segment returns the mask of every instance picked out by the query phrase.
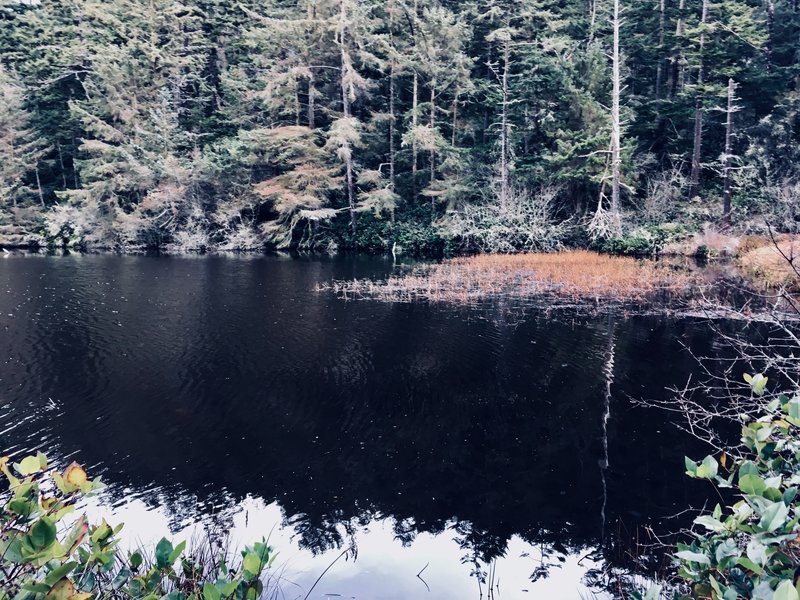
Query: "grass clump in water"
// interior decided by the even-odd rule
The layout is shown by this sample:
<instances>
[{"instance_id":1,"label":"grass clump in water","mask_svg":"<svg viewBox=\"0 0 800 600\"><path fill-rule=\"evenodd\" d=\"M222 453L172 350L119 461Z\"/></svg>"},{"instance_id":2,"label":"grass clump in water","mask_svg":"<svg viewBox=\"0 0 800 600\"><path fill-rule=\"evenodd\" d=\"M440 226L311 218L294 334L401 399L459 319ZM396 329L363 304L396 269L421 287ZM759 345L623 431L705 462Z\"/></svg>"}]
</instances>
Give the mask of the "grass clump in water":
<instances>
[{"instance_id":1,"label":"grass clump in water","mask_svg":"<svg viewBox=\"0 0 800 600\"><path fill-rule=\"evenodd\" d=\"M676 298L700 282L692 275L652 261L619 256L611 256L583 250L573 250L564 252L505 255L492 254L458 258L419 267L408 273L392 276L380 282L369 280L337 281L323 287L346 297L370 297L390 301L409 301L420 300L466 303L488 298L547 298L575 303L607 301L612 302L646 302L664 298Z\"/></svg>"}]
</instances>

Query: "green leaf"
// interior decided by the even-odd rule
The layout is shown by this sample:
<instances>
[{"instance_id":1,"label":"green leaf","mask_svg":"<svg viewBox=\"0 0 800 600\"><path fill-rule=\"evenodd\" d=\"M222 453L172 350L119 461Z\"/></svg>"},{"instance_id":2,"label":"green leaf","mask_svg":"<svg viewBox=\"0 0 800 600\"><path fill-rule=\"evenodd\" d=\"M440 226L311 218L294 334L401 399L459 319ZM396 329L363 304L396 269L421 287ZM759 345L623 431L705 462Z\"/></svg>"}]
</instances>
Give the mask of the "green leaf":
<instances>
[{"instance_id":1,"label":"green leaf","mask_svg":"<svg viewBox=\"0 0 800 600\"><path fill-rule=\"evenodd\" d=\"M761 520L759 524L762 528L769 532L773 532L785 524L789 514L789 509L781 500L770 505L764 512Z\"/></svg>"},{"instance_id":2,"label":"green leaf","mask_svg":"<svg viewBox=\"0 0 800 600\"><path fill-rule=\"evenodd\" d=\"M220 592L217 587L210 583L205 583L203 586L203 600L221 600L221 596Z\"/></svg>"},{"instance_id":3,"label":"green leaf","mask_svg":"<svg viewBox=\"0 0 800 600\"><path fill-rule=\"evenodd\" d=\"M56 539L56 527L52 520L47 517L42 517L32 525L27 537L32 547L37 551L41 551L49 547Z\"/></svg>"},{"instance_id":4,"label":"green leaf","mask_svg":"<svg viewBox=\"0 0 800 600\"><path fill-rule=\"evenodd\" d=\"M170 558L174 550L172 543L164 537L157 543L155 554L157 568L163 569L171 565Z\"/></svg>"},{"instance_id":5,"label":"green leaf","mask_svg":"<svg viewBox=\"0 0 800 600\"><path fill-rule=\"evenodd\" d=\"M765 391L768 380L769 379L762 374L758 374L754 375L744 374L743 376L745 381L748 383L755 394L761 396Z\"/></svg>"},{"instance_id":6,"label":"green leaf","mask_svg":"<svg viewBox=\"0 0 800 600\"><path fill-rule=\"evenodd\" d=\"M766 483L757 475L751 474L741 475L740 473L739 482L739 487L742 492L749 495L761 495L766 488Z\"/></svg>"},{"instance_id":7,"label":"green leaf","mask_svg":"<svg viewBox=\"0 0 800 600\"><path fill-rule=\"evenodd\" d=\"M119 590L126 585L132 575L131 571L124 567L119 570L116 576L113 580L111 586L115 590Z\"/></svg>"},{"instance_id":8,"label":"green leaf","mask_svg":"<svg viewBox=\"0 0 800 600\"><path fill-rule=\"evenodd\" d=\"M46 575L44 580L47 585L51 586L67 575L72 572L77 565L77 562L71 561L57 567L52 570Z\"/></svg>"},{"instance_id":9,"label":"green leaf","mask_svg":"<svg viewBox=\"0 0 800 600\"><path fill-rule=\"evenodd\" d=\"M697 478L710 479L716 477L718 470L718 462L711 456L706 456L701 463L697 468L696 473Z\"/></svg>"},{"instance_id":10,"label":"green leaf","mask_svg":"<svg viewBox=\"0 0 800 600\"><path fill-rule=\"evenodd\" d=\"M715 558L718 563L722 562L725 558L734 556L738 557L742 554L735 541L735 540L728 538L723 541L715 550Z\"/></svg>"},{"instance_id":11,"label":"green leaf","mask_svg":"<svg viewBox=\"0 0 800 600\"><path fill-rule=\"evenodd\" d=\"M140 552L135 552L130 555L129 560L130 565L133 570L137 569L143 564L143 558Z\"/></svg>"},{"instance_id":12,"label":"green leaf","mask_svg":"<svg viewBox=\"0 0 800 600\"><path fill-rule=\"evenodd\" d=\"M14 466L21 475L26 476L34 474L38 472L42 469L40 461L37 456L27 456Z\"/></svg>"},{"instance_id":13,"label":"green leaf","mask_svg":"<svg viewBox=\"0 0 800 600\"><path fill-rule=\"evenodd\" d=\"M753 572L759 576L762 572L762 568L750 559L746 557L740 557L736 562L736 564L745 568Z\"/></svg>"},{"instance_id":14,"label":"green leaf","mask_svg":"<svg viewBox=\"0 0 800 600\"><path fill-rule=\"evenodd\" d=\"M261 567L261 559L257 554L250 552L245 557L243 563L243 567L246 572L254 576L260 573Z\"/></svg>"},{"instance_id":15,"label":"green leaf","mask_svg":"<svg viewBox=\"0 0 800 600\"><path fill-rule=\"evenodd\" d=\"M773 600L800 600L800 598L792 580L784 580L777 587L773 596Z\"/></svg>"},{"instance_id":16,"label":"green leaf","mask_svg":"<svg viewBox=\"0 0 800 600\"><path fill-rule=\"evenodd\" d=\"M705 515L695 519L694 523L702 526L712 531L719 532L724 530L724 525L718 520L711 516Z\"/></svg>"},{"instance_id":17,"label":"green leaf","mask_svg":"<svg viewBox=\"0 0 800 600\"><path fill-rule=\"evenodd\" d=\"M703 565L711 565L709 557L703 554L687 550L685 551L678 552L674 555L680 559L689 562L694 562Z\"/></svg>"},{"instance_id":18,"label":"green leaf","mask_svg":"<svg viewBox=\"0 0 800 600\"><path fill-rule=\"evenodd\" d=\"M180 556L186 548L186 541L181 541L170 554L168 559L170 565L174 564L175 562Z\"/></svg>"},{"instance_id":19,"label":"green leaf","mask_svg":"<svg viewBox=\"0 0 800 600\"><path fill-rule=\"evenodd\" d=\"M748 544L746 549L747 557L752 561L758 565L761 566L765 565L767 561L766 548L761 542L756 539L751 539Z\"/></svg>"},{"instance_id":20,"label":"green leaf","mask_svg":"<svg viewBox=\"0 0 800 600\"><path fill-rule=\"evenodd\" d=\"M232 595L235 591L239 584L239 579L235 579L227 583L222 589L222 595L226 598Z\"/></svg>"}]
</instances>

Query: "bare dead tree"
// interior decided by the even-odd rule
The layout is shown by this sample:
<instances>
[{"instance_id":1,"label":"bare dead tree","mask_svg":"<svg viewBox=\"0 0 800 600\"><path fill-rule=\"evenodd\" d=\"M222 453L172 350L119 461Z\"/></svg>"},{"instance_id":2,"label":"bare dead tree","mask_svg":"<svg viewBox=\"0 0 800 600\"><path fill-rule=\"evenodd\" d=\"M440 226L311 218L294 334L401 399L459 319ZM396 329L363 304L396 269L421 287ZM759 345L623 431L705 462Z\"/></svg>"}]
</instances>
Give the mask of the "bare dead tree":
<instances>
[{"instance_id":1,"label":"bare dead tree","mask_svg":"<svg viewBox=\"0 0 800 600\"><path fill-rule=\"evenodd\" d=\"M612 181L611 207L612 229L617 236L621 235L620 210L621 151L621 132L620 109L621 80L620 67L620 0L613 0L613 15L612 19L613 33L612 62L612 104L611 115L612 119L611 136L611 159Z\"/></svg>"},{"instance_id":2,"label":"bare dead tree","mask_svg":"<svg viewBox=\"0 0 800 600\"><path fill-rule=\"evenodd\" d=\"M739 110L735 103L736 101L735 93L737 85L731 77L728 81L727 99L726 120L725 148L723 158L723 176L724 180L723 189L723 222L727 228L731 226L732 196L733 124L733 114Z\"/></svg>"},{"instance_id":3,"label":"bare dead tree","mask_svg":"<svg viewBox=\"0 0 800 600\"><path fill-rule=\"evenodd\" d=\"M705 45L705 27L708 18L709 0L703 0L702 5L700 25L701 29L699 41L699 60L697 78L697 91L695 104L693 144L689 195L690 199L694 198L699 195L701 172L701 157L703 133L704 107L703 88L705 74L705 67L703 54Z\"/></svg>"}]
</instances>

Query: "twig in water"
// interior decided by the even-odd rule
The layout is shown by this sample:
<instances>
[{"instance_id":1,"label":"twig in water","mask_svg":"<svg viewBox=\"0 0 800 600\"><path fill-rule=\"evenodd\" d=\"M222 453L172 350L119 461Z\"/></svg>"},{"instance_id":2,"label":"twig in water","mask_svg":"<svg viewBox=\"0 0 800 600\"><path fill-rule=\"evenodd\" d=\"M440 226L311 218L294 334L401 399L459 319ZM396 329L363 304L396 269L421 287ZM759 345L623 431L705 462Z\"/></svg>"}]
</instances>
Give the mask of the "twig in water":
<instances>
[{"instance_id":1,"label":"twig in water","mask_svg":"<svg viewBox=\"0 0 800 600\"><path fill-rule=\"evenodd\" d=\"M308 600L311 593L327 572L332 568L335 563L349 552L350 548L346 548L336 559L334 559L331 563L320 575L310 589L304 598L304 600Z\"/></svg>"},{"instance_id":2,"label":"twig in water","mask_svg":"<svg viewBox=\"0 0 800 600\"><path fill-rule=\"evenodd\" d=\"M428 592L430 592L431 591L429 586L425 580L420 576L429 565L429 561L417 574L417 578L419 578L423 583L426 587Z\"/></svg>"}]
</instances>

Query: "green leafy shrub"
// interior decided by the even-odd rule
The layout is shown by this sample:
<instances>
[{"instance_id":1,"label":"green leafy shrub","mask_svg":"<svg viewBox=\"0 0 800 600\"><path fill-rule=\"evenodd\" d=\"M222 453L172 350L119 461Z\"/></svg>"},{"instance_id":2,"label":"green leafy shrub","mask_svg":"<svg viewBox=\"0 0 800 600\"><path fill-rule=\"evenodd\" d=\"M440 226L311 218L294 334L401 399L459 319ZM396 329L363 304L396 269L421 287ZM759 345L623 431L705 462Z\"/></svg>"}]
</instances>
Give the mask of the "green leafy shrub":
<instances>
[{"instance_id":1,"label":"green leafy shrub","mask_svg":"<svg viewBox=\"0 0 800 600\"><path fill-rule=\"evenodd\" d=\"M649 226L637 229L619 238L612 238L603 240L598 249L603 252L614 254L636 256L647 256L659 254L667 243L684 235L686 231L680 226L666 226Z\"/></svg>"},{"instance_id":2,"label":"green leafy shrub","mask_svg":"<svg viewBox=\"0 0 800 600\"><path fill-rule=\"evenodd\" d=\"M800 497L800 396L781 395L766 406L765 414L754 421L746 417L742 432L743 455L733 461L724 453L719 460L709 455L698 463L686 458L687 473L690 477L711 480L731 502L695 519L696 531L690 544L679 544L675 559L685 589L675 594L674 599L736 600L742 598L757 600L798 600L800 596L800 525ZM745 375L755 396L763 396L768 379L762 375Z\"/></svg>"},{"instance_id":3,"label":"green leafy shrub","mask_svg":"<svg viewBox=\"0 0 800 600\"><path fill-rule=\"evenodd\" d=\"M89 524L85 516L75 516L76 505L81 498L94 493L102 487L100 479L90 480L83 468L73 462L63 473L49 468L46 456L40 453L12 465L7 457L0 458L0 468L9 486L0 496L0 600L98 600L102 599L181 600L257 600L264 591L263 579L276 555L264 541L245 547L240 559L229 565L227 557L187 553L185 541L176 545L163 538L152 552L138 551L127 553L119 550L121 525L114 527L103 521L98 525Z\"/></svg>"}]
</instances>

